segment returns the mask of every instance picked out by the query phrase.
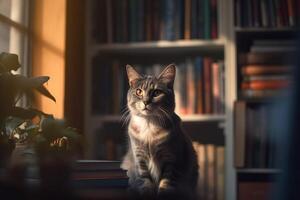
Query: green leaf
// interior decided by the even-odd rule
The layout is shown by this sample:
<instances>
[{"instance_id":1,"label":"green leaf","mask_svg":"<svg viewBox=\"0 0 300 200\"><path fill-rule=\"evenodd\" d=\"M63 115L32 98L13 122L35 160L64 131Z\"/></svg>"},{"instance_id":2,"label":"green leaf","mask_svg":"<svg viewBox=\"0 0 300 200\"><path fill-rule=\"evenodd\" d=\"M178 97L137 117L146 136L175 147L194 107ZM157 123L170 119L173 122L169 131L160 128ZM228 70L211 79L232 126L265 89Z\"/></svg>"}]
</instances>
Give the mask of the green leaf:
<instances>
[{"instance_id":1,"label":"green leaf","mask_svg":"<svg viewBox=\"0 0 300 200\"><path fill-rule=\"evenodd\" d=\"M45 96L49 98L55 102L56 102L56 100L54 96L49 92L45 86L41 85L40 87L36 88L36 90Z\"/></svg>"},{"instance_id":2,"label":"green leaf","mask_svg":"<svg viewBox=\"0 0 300 200\"><path fill-rule=\"evenodd\" d=\"M56 100L54 96L42 85L49 80L49 77L47 76L34 77L28 78L24 76L20 75L15 75L15 80L17 88L21 88L20 89L21 92L25 92L31 90L31 89L35 89L40 93L49 98L55 102L56 102Z\"/></svg>"},{"instance_id":3,"label":"green leaf","mask_svg":"<svg viewBox=\"0 0 300 200\"><path fill-rule=\"evenodd\" d=\"M13 107L10 114L11 114L11 116L17 117L23 119L31 119L36 116L39 115L34 111L36 110L30 109L26 109L19 107Z\"/></svg>"},{"instance_id":4,"label":"green leaf","mask_svg":"<svg viewBox=\"0 0 300 200\"><path fill-rule=\"evenodd\" d=\"M11 132L17 128L27 120L21 119L23 118L13 117L9 117L6 121L5 126L6 124L6 130L7 128L9 132Z\"/></svg>"},{"instance_id":5,"label":"green leaf","mask_svg":"<svg viewBox=\"0 0 300 200\"><path fill-rule=\"evenodd\" d=\"M14 54L6 53L4 52L0 54L0 73L7 72L8 72L12 70L16 71L21 66L18 59L18 55Z\"/></svg>"}]
</instances>

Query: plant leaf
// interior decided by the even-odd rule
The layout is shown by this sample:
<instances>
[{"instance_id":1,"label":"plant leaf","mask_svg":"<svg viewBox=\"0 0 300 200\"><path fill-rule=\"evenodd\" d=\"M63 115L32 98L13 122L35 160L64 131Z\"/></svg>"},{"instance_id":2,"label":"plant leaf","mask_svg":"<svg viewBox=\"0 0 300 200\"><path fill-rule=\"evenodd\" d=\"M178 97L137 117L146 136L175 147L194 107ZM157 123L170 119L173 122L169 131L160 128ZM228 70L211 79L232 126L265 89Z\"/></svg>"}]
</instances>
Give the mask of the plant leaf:
<instances>
[{"instance_id":1,"label":"plant leaf","mask_svg":"<svg viewBox=\"0 0 300 200\"><path fill-rule=\"evenodd\" d=\"M9 117L6 121L6 130L7 128L9 132L11 132L17 128L27 120L21 119L23 118L13 117Z\"/></svg>"},{"instance_id":2,"label":"plant leaf","mask_svg":"<svg viewBox=\"0 0 300 200\"><path fill-rule=\"evenodd\" d=\"M36 90L45 96L49 98L55 102L56 102L56 100L54 96L49 92L45 86L42 85L38 87L37 86Z\"/></svg>"},{"instance_id":3,"label":"plant leaf","mask_svg":"<svg viewBox=\"0 0 300 200\"><path fill-rule=\"evenodd\" d=\"M56 102L56 100L54 96L49 92L43 84L49 80L49 77L47 76L34 77L28 78L24 76L20 75L15 75L14 77L17 89L18 88L20 88L21 93L22 91L26 93L26 91L28 91L32 89L36 89L38 92Z\"/></svg>"},{"instance_id":4,"label":"plant leaf","mask_svg":"<svg viewBox=\"0 0 300 200\"><path fill-rule=\"evenodd\" d=\"M19 107L13 107L10 114L11 114L11 116L17 117L23 119L31 119L37 115L37 112L36 114L35 110L30 109L26 109Z\"/></svg>"},{"instance_id":5,"label":"plant leaf","mask_svg":"<svg viewBox=\"0 0 300 200\"><path fill-rule=\"evenodd\" d=\"M21 66L18 59L18 55L14 54L6 53L7 52L2 52L0 55L0 73L7 72L8 72L12 70L16 71Z\"/></svg>"}]
</instances>

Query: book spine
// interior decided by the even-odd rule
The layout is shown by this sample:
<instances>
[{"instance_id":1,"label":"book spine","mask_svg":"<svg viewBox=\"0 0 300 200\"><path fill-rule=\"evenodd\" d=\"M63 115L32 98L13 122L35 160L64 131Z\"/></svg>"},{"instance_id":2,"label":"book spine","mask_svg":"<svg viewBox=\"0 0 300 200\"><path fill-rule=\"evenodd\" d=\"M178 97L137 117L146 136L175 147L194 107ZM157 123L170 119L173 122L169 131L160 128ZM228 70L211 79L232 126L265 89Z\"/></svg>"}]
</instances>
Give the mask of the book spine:
<instances>
[{"instance_id":1,"label":"book spine","mask_svg":"<svg viewBox=\"0 0 300 200\"><path fill-rule=\"evenodd\" d=\"M295 26L295 15L294 11L295 5L293 0L287 0L288 8L288 15L289 25L291 26Z\"/></svg>"},{"instance_id":2,"label":"book spine","mask_svg":"<svg viewBox=\"0 0 300 200\"><path fill-rule=\"evenodd\" d=\"M213 113L216 114L220 113L220 97L219 78L219 68L218 63L214 62L213 64L212 62L212 85L213 103Z\"/></svg>"},{"instance_id":3,"label":"book spine","mask_svg":"<svg viewBox=\"0 0 300 200\"><path fill-rule=\"evenodd\" d=\"M185 15L184 13L185 18L184 22L185 26L184 31L184 39L188 40L191 39L191 0L185 0Z\"/></svg>"},{"instance_id":4,"label":"book spine","mask_svg":"<svg viewBox=\"0 0 300 200\"><path fill-rule=\"evenodd\" d=\"M207 168L208 166L207 171L208 175L207 184L208 185L207 200L214 200L215 198L215 190L216 184L215 179L216 181L215 175L216 177L215 170L216 172L215 167L215 150L216 150L214 145L210 144L208 144L207 147L207 161L208 163Z\"/></svg>"},{"instance_id":5,"label":"book spine","mask_svg":"<svg viewBox=\"0 0 300 200\"><path fill-rule=\"evenodd\" d=\"M217 0L211 0L211 37L212 39L216 39L218 36L218 22L217 18L218 20Z\"/></svg>"},{"instance_id":6,"label":"book spine","mask_svg":"<svg viewBox=\"0 0 300 200\"><path fill-rule=\"evenodd\" d=\"M205 21L204 16L204 11L203 6L204 8L204 1L206 0L198 0L198 7L197 11L198 9L197 15L198 23L197 28L198 26L198 38L203 39L204 39L204 19Z\"/></svg>"},{"instance_id":7,"label":"book spine","mask_svg":"<svg viewBox=\"0 0 300 200\"><path fill-rule=\"evenodd\" d=\"M196 69L197 74L195 75L197 76L196 83L196 92L197 90L196 96L197 112L195 113L199 114L203 114L204 112L204 97L203 80L203 61L202 57L196 57L195 61Z\"/></svg>"},{"instance_id":8,"label":"book spine","mask_svg":"<svg viewBox=\"0 0 300 200\"><path fill-rule=\"evenodd\" d=\"M234 117L235 121L234 126L234 153L235 151L234 160L234 166L240 168L245 166L246 138L246 103L242 101L236 101L234 105Z\"/></svg>"},{"instance_id":9,"label":"book spine","mask_svg":"<svg viewBox=\"0 0 300 200\"><path fill-rule=\"evenodd\" d=\"M113 23L114 25L113 20L112 5L112 1L110 0L106 0L106 4L107 16L107 24L106 22L107 26L107 43L112 43L113 41L113 34L114 36L113 27Z\"/></svg>"},{"instance_id":10,"label":"book spine","mask_svg":"<svg viewBox=\"0 0 300 200\"><path fill-rule=\"evenodd\" d=\"M137 9L137 0L129 0L129 20L129 28L130 32L129 37L129 42L136 42L137 40Z\"/></svg>"},{"instance_id":11,"label":"book spine","mask_svg":"<svg viewBox=\"0 0 300 200\"><path fill-rule=\"evenodd\" d=\"M198 0L191 0L191 39L196 39L198 35L198 28L199 30L197 23L197 19L196 21L197 17L198 8L197 6Z\"/></svg>"},{"instance_id":12,"label":"book spine","mask_svg":"<svg viewBox=\"0 0 300 200\"><path fill-rule=\"evenodd\" d=\"M137 6L136 4L137 20L136 18L137 23L136 27L137 35L137 41L143 41L145 40L145 36L144 19L145 17L144 2L145 4L144 0L137 0L136 2Z\"/></svg>"},{"instance_id":13,"label":"book spine","mask_svg":"<svg viewBox=\"0 0 300 200\"><path fill-rule=\"evenodd\" d=\"M211 94L212 96L211 85L211 64L212 62L210 58L204 58L204 89L205 103L204 101L205 114L211 114L212 112L212 99Z\"/></svg>"},{"instance_id":14,"label":"book spine","mask_svg":"<svg viewBox=\"0 0 300 200\"><path fill-rule=\"evenodd\" d=\"M149 0L145 0L144 7L145 5L144 11L145 9L145 26L144 24L145 32L145 40L147 41L151 41L152 39L152 25L153 21L152 20L152 16L153 10L151 10L153 1Z\"/></svg>"},{"instance_id":15,"label":"book spine","mask_svg":"<svg viewBox=\"0 0 300 200\"><path fill-rule=\"evenodd\" d=\"M203 0L204 2L203 10L204 14L204 39L210 39L211 37L211 16L210 12L211 14L210 4L210 0Z\"/></svg>"},{"instance_id":16,"label":"book spine","mask_svg":"<svg viewBox=\"0 0 300 200\"><path fill-rule=\"evenodd\" d=\"M217 181L216 196L216 200L224 200L225 198L225 172L225 150L223 146L219 146L221 147L217 147L217 155L216 159L217 165Z\"/></svg>"},{"instance_id":17,"label":"book spine","mask_svg":"<svg viewBox=\"0 0 300 200\"><path fill-rule=\"evenodd\" d=\"M192 114L195 113L195 81L194 77L195 75L194 66L191 58L189 58L186 60L187 70L187 88L188 106L187 108L188 114Z\"/></svg>"}]
</instances>

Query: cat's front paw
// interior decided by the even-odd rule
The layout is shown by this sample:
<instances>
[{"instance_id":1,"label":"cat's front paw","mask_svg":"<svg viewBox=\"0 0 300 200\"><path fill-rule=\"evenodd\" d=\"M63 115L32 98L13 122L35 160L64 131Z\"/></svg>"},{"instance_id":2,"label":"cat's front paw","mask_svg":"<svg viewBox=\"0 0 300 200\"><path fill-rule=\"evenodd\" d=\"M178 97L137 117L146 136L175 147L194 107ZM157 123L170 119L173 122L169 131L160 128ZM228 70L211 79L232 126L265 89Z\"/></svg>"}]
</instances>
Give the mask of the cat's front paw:
<instances>
[{"instance_id":1,"label":"cat's front paw","mask_svg":"<svg viewBox=\"0 0 300 200\"><path fill-rule=\"evenodd\" d=\"M164 195L163 196L167 194L171 194L175 192L175 188L171 185L170 180L166 179L162 179L159 184L158 193L159 197L160 196Z\"/></svg>"}]
</instances>

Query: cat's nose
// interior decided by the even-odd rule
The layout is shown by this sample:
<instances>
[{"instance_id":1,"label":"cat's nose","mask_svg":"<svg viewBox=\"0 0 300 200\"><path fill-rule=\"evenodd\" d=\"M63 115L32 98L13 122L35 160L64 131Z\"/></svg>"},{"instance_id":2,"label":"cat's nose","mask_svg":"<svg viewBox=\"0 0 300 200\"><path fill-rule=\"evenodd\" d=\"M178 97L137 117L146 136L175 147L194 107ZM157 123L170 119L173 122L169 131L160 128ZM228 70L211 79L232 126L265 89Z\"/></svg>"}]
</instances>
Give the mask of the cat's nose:
<instances>
[{"instance_id":1,"label":"cat's nose","mask_svg":"<svg viewBox=\"0 0 300 200\"><path fill-rule=\"evenodd\" d=\"M146 107L149 103L150 105L150 101L148 100L144 101L143 102Z\"/></svg>"}]
</instances>

